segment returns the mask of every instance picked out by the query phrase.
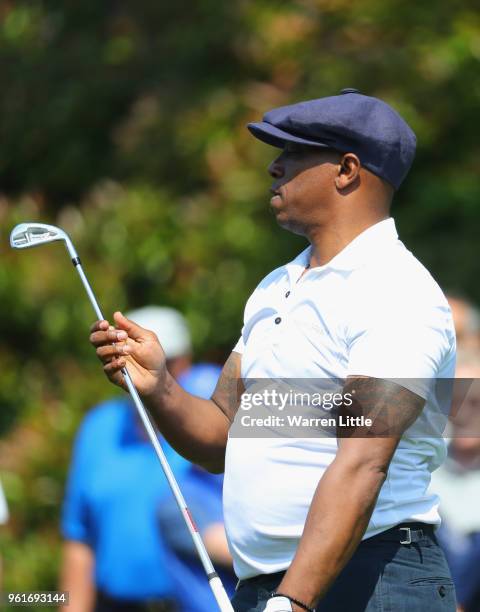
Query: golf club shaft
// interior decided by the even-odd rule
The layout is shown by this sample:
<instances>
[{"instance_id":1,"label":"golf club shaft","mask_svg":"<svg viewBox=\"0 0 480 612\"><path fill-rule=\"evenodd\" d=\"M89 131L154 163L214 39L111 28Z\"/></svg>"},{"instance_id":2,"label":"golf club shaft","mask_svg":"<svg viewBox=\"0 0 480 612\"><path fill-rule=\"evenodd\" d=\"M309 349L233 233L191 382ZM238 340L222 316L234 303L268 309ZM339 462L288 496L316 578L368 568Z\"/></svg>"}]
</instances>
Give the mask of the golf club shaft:
<instances>
[{"instance_id":1,"label":"golf club shaft","mask_svg":"<svg viewBox=\"0 0 480 612\"><path fill-rule=\"evenodd\" d=\"M150 440L154 448L168 482L190 533L206 574L213 593L221 612L234 612L230 601L221 581L214 568L199 532L194 522L181 491L159 442L156 430L152 424L147 412L130 376L126 367L121 370L130 394ZM72 260L81 279L98 319L105 320L96 298L84 272L78 256Z\"/></svg>"}]
</instances>

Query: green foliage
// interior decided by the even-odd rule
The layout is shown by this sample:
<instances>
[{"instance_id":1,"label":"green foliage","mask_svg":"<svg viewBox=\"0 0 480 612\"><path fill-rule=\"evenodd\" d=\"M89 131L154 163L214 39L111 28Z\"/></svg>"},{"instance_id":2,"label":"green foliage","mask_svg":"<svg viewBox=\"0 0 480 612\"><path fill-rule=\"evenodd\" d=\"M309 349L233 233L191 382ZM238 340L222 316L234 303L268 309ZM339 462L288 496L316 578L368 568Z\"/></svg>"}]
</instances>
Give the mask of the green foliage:
<instances>
[{"instance_id":1,"label":"green foliage","mask_svg":"<svg viewBox=\"0 0 480 612\"><path fill-rule=\"evenodd\" d=\"M0 467L13 518L0 543L6 562L5 587L13 589L54 588L58 561L58 517L72 437L85 409L112 393L87 341L92 309L61 245L22 253L9 250L7 236L15 223L29 219L55 223L70 232L106 314L151 303L172 305L184 311L191 325L197 357L222 360L239 336L245 299L264 274L296 255L305 242L278 229L268 211L270 181L265 171L275 151L250 137L244 125L270 108L309 97L329 95L348 85L388 100L405 116L419 136L418 155L410 176L396 197L394 212L402 236L445 286L460 289L479 301L477 243L480 153L476 123L480 99L480 20L475 0L441 0L434 5L394 0L364 0L353 4L344 0L238 0L234 2L114 2L12 0L0 7L0 184L4 197L0 201L0 369L3 378L0 387Z\"/></svg>"}]
</instances>

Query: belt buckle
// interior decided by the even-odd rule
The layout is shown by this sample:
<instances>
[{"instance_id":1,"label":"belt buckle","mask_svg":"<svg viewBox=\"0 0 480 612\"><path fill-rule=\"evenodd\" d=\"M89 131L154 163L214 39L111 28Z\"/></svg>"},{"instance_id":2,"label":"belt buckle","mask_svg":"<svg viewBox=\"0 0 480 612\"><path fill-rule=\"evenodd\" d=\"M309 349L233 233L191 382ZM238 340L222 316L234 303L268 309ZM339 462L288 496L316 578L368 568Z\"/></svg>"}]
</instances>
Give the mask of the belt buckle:
<instances>
[{"instance_id":1,"label":"belt buckle","mask_svg":"<svg viewBox=\"0 0 480 612\"><path fill-rule=\"evenodd\" d=\"M398 529L402 532L403 530L405 533L405 538L401 539L400 540L400 544L404 545L408 545L412 543L411 528L409 527L402 527Z\"/></svg>"}]
</instances>

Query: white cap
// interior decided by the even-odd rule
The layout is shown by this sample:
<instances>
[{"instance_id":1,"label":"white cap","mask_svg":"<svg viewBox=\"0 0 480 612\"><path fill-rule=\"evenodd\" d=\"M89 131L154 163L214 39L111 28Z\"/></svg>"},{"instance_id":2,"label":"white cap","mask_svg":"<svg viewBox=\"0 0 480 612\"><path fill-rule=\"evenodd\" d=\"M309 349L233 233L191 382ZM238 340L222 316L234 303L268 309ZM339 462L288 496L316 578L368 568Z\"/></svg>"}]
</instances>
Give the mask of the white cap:
<instances>
[{"instance_id":1,"label":"white cap","mask_svg":"<svg viewBox=\"0 0 480 612\"><path fill-rule=\"evenodd\" d=\"M191 340L189 330L185 319L179 312L172 308L168 307L148 306L126 313L126 316L143 328L153 331L157 336L164 350L167 359L171 359L182 356L187 355L191 352Z\"/></svg>"}]
</instances>

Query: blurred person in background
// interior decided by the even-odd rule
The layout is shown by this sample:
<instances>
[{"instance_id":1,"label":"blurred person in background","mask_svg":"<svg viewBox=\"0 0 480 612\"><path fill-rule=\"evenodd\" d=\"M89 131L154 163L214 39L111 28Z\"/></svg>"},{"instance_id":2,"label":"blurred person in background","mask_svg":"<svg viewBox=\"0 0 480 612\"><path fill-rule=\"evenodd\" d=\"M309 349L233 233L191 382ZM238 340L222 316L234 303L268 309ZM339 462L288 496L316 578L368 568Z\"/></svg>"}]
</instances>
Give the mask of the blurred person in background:
<instances>
[{"instance_id":1,"label":"blurred person in background","mask_svg":"<svg viewBox=\"0 0 480 612\"><path fill-rule=\"evenodd\" d=\"M157 514L159 501L164 494L171 495L166 479L133 405L127 397L116 397L93 408L84 418L76 438L64 502L62 521L62 533L65 539L60 589L69 592L68 612L101 612L126 610L133 612L147 610L169 611L176 609L172 584L166 561L163 538L158 528ZM173 376L187 384L191 365L191 343L189 331L182 315L173 309L150 306L129 313L131 318L155 331L162 343ZM161 445L177 478L190 465L161 438Z\"/></svg>"},{"instance_id":2,"label":"blurred person in background","mask_svg":"<svg viewBox=\"0 0 480 612\"><path fill-rule=\"evenodd\" d=\"M458 349L470 349L480 351L480 310L468 300L460 295L452 292L446 296L452 311L456 335L457 345Z\"/></svg>"},{"instance_id":3,"label":"blurred person in background","mask_svg":"<svg viewBox=\"0 0 480 612\"><path fill-rule=\"evenodd\" d=\"M193 542L173 497L166 495L160 504L159 515L160 528L165 540L168 553L168 564L171 570L177 599L181 612L210 612L217 607ZM222 503L223 474L212 474L196 465L191 465L187 472L180 476L179 485L186 499L207 550L229 596L233 596L236 580L233 570L233 561L228 547L223 518ZM185 390L193 395L203 397L211 397L214 391L221 373L221 367L210 365L193 366L187 377L180 377L179 382Z\"/></svg>"},{"instance_id":4,"label":"blurred person in background","mask_svg":"<svg viewBox=\"0 0 480 612\"><path fill-rule=\"evenodd\" d=\"M451 439L446 462L432 474L431 491L440 496L440 513L442 517L442 524L437 533L440 542L445 551L455 584L459 606L458 611L480 612L480 351L458 351L456 377L464 380L454 387Z\"/></svg>"},{"instance_id":5,"label":"blurred person in background","mask_svg":"<svg viewBox=\"0 0 480 612\"><path fill-rule=\"evenodd\" d=\"M1 483L0 481L0 525L6 524L8 520L8 509L6 500ZM3 575L2 558L0 553L0 594L2 593L3 587Z\"/></svg>"}]
</instances>

